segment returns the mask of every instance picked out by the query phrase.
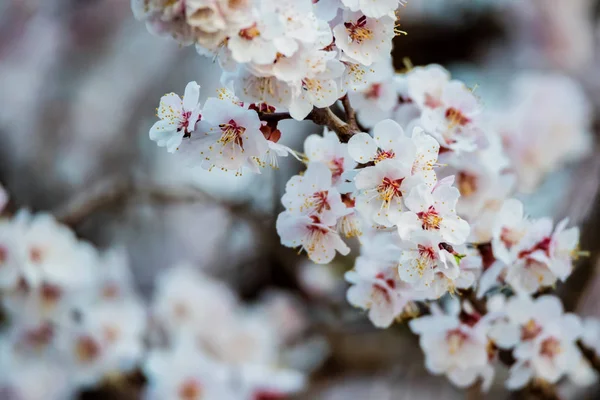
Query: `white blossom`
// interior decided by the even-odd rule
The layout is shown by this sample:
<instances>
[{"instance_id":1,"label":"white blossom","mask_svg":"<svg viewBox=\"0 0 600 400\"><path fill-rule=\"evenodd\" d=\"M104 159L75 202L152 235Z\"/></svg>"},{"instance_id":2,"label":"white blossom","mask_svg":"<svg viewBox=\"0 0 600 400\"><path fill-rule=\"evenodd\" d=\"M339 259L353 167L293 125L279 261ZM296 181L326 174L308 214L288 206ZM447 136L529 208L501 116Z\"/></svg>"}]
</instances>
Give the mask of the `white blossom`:
<instances>
[{"instance_id":1,"label":"white blossom","mask_svg":"<svg viewBox=\"0 0 600 400\"><path fill-rule=\"evenodd\" d=\"M154 124L150 130L150 139L157 142L158 147L166 147L168 151L174 153L181 144L183 138L190 135L195 129L197 123L200 118L200 109L199 100L200 86L195 82L189 82L186 87L183 99L174 93L167 94L161 98L160 104L157 110L157 116L161 119Z\"/></svg>"}]
</instances>

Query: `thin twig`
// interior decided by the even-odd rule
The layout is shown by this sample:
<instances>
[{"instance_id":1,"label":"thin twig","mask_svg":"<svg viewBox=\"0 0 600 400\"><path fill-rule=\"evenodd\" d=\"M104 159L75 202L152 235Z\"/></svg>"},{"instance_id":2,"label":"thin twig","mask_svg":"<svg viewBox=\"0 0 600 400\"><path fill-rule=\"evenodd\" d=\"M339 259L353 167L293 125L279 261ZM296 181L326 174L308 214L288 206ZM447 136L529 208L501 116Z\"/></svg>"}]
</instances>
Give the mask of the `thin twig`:
<instances>
[{"instance_id":1,"label":"thin twig","mask_svg":"<svg viewBox=\"0 0 600 400\"><path fill-rule=\"evenodd\" d=\"M282 112L280 113L259 113L259 117L261 121L264 121L270 123L275 123L283 120L292 119L291 115L287 112Z\"/></svg>"},{"instance_id":2,"label":"thin twig","mask_svg":"<svg viewBox=\"0 0 600 400\"><path fill-rule=\"evenodd\" d=\"M346 116L347 123L352 130L356 131L360 130L359 129L356 117L356 113L352 106L349 98L347 94L341 98L342 105L343 105Z\"/></svg>"},{"instance_id":3,"label":"thin twig","mask_svg":"<svg viewBox=\"0 0 600 400\"><path fill-rule=\"evenodd\" d=\"M185 186L174 187L161 185L153 182L136 180L132 177L109 179L102 181L83 192L54 213L59 221L70 226L75 226L81 223L91 215L114 206L136 200L156 204L176 204L211 203L223 205L232 212L238 214L246 214L240 212L247 204L227 204L196 188Z\"/></svg>"}]
</instances>

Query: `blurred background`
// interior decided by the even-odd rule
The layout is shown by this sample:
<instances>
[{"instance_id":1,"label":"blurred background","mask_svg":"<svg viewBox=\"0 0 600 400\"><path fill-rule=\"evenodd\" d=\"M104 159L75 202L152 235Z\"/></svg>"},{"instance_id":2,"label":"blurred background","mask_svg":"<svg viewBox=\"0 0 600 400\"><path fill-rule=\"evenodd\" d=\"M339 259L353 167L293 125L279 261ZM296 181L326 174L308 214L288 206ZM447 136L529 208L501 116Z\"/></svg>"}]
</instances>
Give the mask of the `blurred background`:
<instances>
[{"instance_id":1,"label":"blurred background","mask_svg":"<svg viewBox=\"0 0 600 400\"><path fill-rule=\"evenodd\" d=\"M10 209L26 208L60 212L71 202L97 188L132 182L142 186L193 187L205 194L205 202L146 201L121 191L106 206L69 222L79 235L102 248L119 245L127 249L139 291L149 297L157 272L186 260L231 284L244 300L252 301L270 288L286 289L299 299L310 320L310 329L328 340L329 349L315 356L323 359L307 392L297 399L392 399L465 398L465 393L453 388L444 377L429 377L416 339L402 325L383 331L374 329L364 316L346 304L343 272L352 268L353 258L337 258L331 266L322 267L308 263L305 256L280 246L273 221L281 210L280 200L286 181L303 167L298 161L285 159L277 171L239 177L217 171L189 170L148 139L148 130L155 120L154 111L162 94L182 91L188 81L195 80L202 86L201 97L213 96L219 87L220 68L210 59L198 56L192 47L182 48L171 40L150 35L143 24L133 18L128 0L0 0L0 181L11 195ZM506 84L523 72L551 72L571 77L582 87L593 111L589 135L597 136L600 125L600 0L410 0L401 13L401 26L409 35L396 37L394 57L398 70L407 56L414 65L440 63L469 85L474 87L487 106L512 103ZM600 224L598 191L600 160L593 144L583 156L578 156L546 178L536 191L523 197L531 215L569 216L583 228L582 248L592 252L561 291L568 309L600 317L600 278L596 272ZM282 122L283 143L299 151L306 136L320 131L311 122ZM560 387L566 398L597 398L598 387L581 394L570 387ZM498 378L499 385L485 398L507 398ZM566 98L564 113L570 112L570 103L579 100Z\"/></svg>"}]
</instances>

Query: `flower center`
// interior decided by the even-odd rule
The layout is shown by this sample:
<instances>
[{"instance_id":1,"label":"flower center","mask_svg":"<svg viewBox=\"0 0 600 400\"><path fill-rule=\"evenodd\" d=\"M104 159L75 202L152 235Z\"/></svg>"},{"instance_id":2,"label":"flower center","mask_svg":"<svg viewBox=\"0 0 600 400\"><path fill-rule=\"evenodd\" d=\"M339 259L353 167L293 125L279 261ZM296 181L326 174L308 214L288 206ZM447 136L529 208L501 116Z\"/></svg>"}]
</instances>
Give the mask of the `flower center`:
<instances>
[{"instance_id":1,"label":"flower center","mask_svg":"<svg viewBox=\"0 0 600 400\"><path fill-rule=\"evenodd\" d=\"M189 379L184 381L179 390L179 398L182 400L197 400L201 399L202 395L202 387L199 382L193 379Z\"/></svg>"},{"instance_id":2,"label":"flower center","mask_svg":"<svg viewBox=\"0 0 600 400\"><path fill-rule=\"evenodd\" d=\"M382 84L380 83L376 83L371 85L367 91L366 90L365 97L368 99L376 99L380 97L381 95L382 88Z\"/></svg>"},{"instance_id":3,"label":"flower center","mask_svg":"<svg viewBox=\"0 0 600 400\"><path fill-rule=\"evenodd\" d=\"M47 283L42 283L40 290L40 295L42 300L44 304L49 306L53 305L58 302L62 295L62 289L58 286Z\"/></svg>"},{"instance_id":4,"label":"flower center","mask_svg":"<svg viewBox=\"0 0 600 400\"><path fill-rule=\"evenodd\" d=\"M88 363L91 362L99 356L100 352L100 348L96 341L92 338L88 336L83 337L79 338L76 344L76 354L79 360L84 363Z\"/></svg>"},{"instance_id":5,"label":"flower center","mask_svg":"<svg viewBox=\"0 0 600 400\"><path fill-rule=\"evenodd\" d=\"M553 358L562 352L560 341L555 338L547 338L541 343L540 354L549 358Z\"/></svg>"},{"instance_id":6,"label":"flower center","mask_svg":"<svg viewBox=\"0 0 600 400\"><path fill-rule=\"evenodd\" d=\"M321 84L319 80L311 79L306 79L302 80L302 89L306 91L320 92L323 89Z\"/></svg>"},{"instance_id":7,"label":"flower center","mask_svg":"<svg viewBox=\"0 0 600 400\"><path fill-rule=\"evenodd\" d=\"M525 341L530 340L536 337L542 330L541 326L540 326L532 319L530 319L523 327L522 325L521 334L521 340Z\"/></svg>"},{"instance_id":8,"label":"flower center","mask_svg":"<svg viewBox=\"0 0 600 400\"><path fill-rule=\"evenodd\" d=\"M330 210L331 208L329 204L327 199L328 195L328 191L315 192L311 197L307 199L306 203L306 207L314 209L317 214L319 214L325 210Z\"/></svg>"},{"instance_id":9,"label":"flower center","mask_svg":"<svg viewBox=\"0 0 600 400\"><path fill-rule=\"evenodd\" d=\"M218 125L222 131L221 138L217 142L224 146L230 143L238 146L243 149L243 141L242 136L246 130L243 126L238 126L236 122L232 119L227 123Z\"/></svg>"},{"instance_id":10,"label":"flower center","mask_svg":"<svg viewBox=\"0 0 600 400\"><path fill-rule=\"evenodd\" d=\"M367 19L366 16L362 16L354 23L348 22L344 23L347 32L350 37L351 41L360 44L365 40L369 40L373 38L373 32L368 28L366 26Z\"/></svg>"},{"instance_id":11,"label":"flower center","mask_svg":"<svg viewBox=\"0 0 600 400\"><path fill-rule=\"evenodd\" d=\"M240 30L239 35L241 37L246 40L252 40L257 37L260 36L260 32L258 29L256 24L255 24L251 26L251 27Z\"/></svg>"},{"instance_id":12,"label":"flower center","mask_svg":"<svg viewBox=\"0 0 600 400\"><path fill-rule=\"evenodd\" d=\"M477 176L473 175L463 172L458 173L457 181L458 187L460 191L461 195L467 197L473 194L477 191L478 187Z\"/></svg>"},{"instance_id":13,"label":"flower center","mask_svg":"<svg viewBox=\"0 0 600 400\"><path fill-rule=\"evenodd\" d=\"M377 163L386 159L391 159L395 158L395 154L392 150L386 151L387 150L378 149L375 157L374 162Z\"/></svg>"},{"instance_id":14,"label":"flower center","mask_svg":"<svg viewBox=\"0 0 600 400\"><path fill-rule=\"evenodd\" d=\"M343 164L344 162L344 158L335 158L329 161L329 169L330 169L332 173L332 177L334 180L338 178L343 174L344 170ZM0 261L1 263L1 258Z\"/></svg>"},{"instance_id":15,"label":"flower center","mask_svg":"<svg viewBox=\"0 0 600 400\"><path fill-rule=\"evenodd\" d=\"M434 208L430 206L427 211L417 213L418 218L422 220L422 229L427 230L439 230L442 219Z\"/></svg>"},{"instance_id":16,"label":"flower center","mask_svg":"<svg viewBox=\"0 0 600 400\"><path fill-rule=\"evenodd\" d=\"M446 339L448 346L448 350L451 355L455 355L462 347L468 338L466 334L458 329L454 329L456 330L448 331Z\"/></svg>"},{"instance_id":17,"label":"flower center","mask_svg":"<svg viewBox=\"0 0 600 400\"><path fill-rule=\"evenodd\" d=\"M387 203L391 202L394 197L402 197L402 193L400 189L403 179L404 178L400 179L394 180L387 177L382 180L381 184L378 185L377 190L379 194L380 199Z\"/></svg>"},{"instance_id":18,"label":"flower center","mask_svg":"<svg viewBox=\"0 0 600 400\"><path fill-rule=\"evenodd\" d=\"M455 108L451 107L446 110L445 118L450 121L450 127L461 126L465 126L472 121L467 117L459 110Z\"/></svg>"}]
</instances>

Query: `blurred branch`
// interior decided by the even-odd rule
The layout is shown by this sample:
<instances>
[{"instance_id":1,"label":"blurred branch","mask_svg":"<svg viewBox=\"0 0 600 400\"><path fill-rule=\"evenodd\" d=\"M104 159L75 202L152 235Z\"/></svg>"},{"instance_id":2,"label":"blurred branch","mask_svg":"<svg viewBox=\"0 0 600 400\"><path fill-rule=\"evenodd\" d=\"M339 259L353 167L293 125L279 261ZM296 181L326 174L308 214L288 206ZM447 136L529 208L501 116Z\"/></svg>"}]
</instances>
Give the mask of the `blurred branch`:
<instances>
[{"instance_id":1,"label":"blurred branch","mask_svg":"<svg viewBox=\"0 0 600 400\"><path fill-rule=\"evenodd\" d=\"M519 392L519 396L517 397L527 400L531 399L542 400L561 400L561 398L557 392L556 386L547 382L540 380L533 380L526 388Z\"/></svg>"},{"instance_id":2,"label":"blurred branch","mask_svg":"<svg viewBox=\"0 0 600 400\"><path fill-rule=\"evenodd\" d=\"M100 182L80 194L59 209L54 213L59 221L70 226L75 226L81 223L90 216L96 213L118 205L136 201L155 204L178 204L209 203L218 204L224 207L234 214L249 219L254 219L257 223L265 219L247 212L248 205L244 203L227 203L208 194L200 189L188 186L167 186L148 181L139 180L130 177L109 179Z\"/></svg>"},{"instance_id":3,"label":"blurred branch","mask_svg":"<svg viewBox=\"0 0 600 400\"><path fill-rule=\"evenodd\" d=\"M580 341L579 342L578 340L577 345L583 355L597 373L600 373L600 359L594 350L587 347Z\"/></svg>"}]
</instances>

